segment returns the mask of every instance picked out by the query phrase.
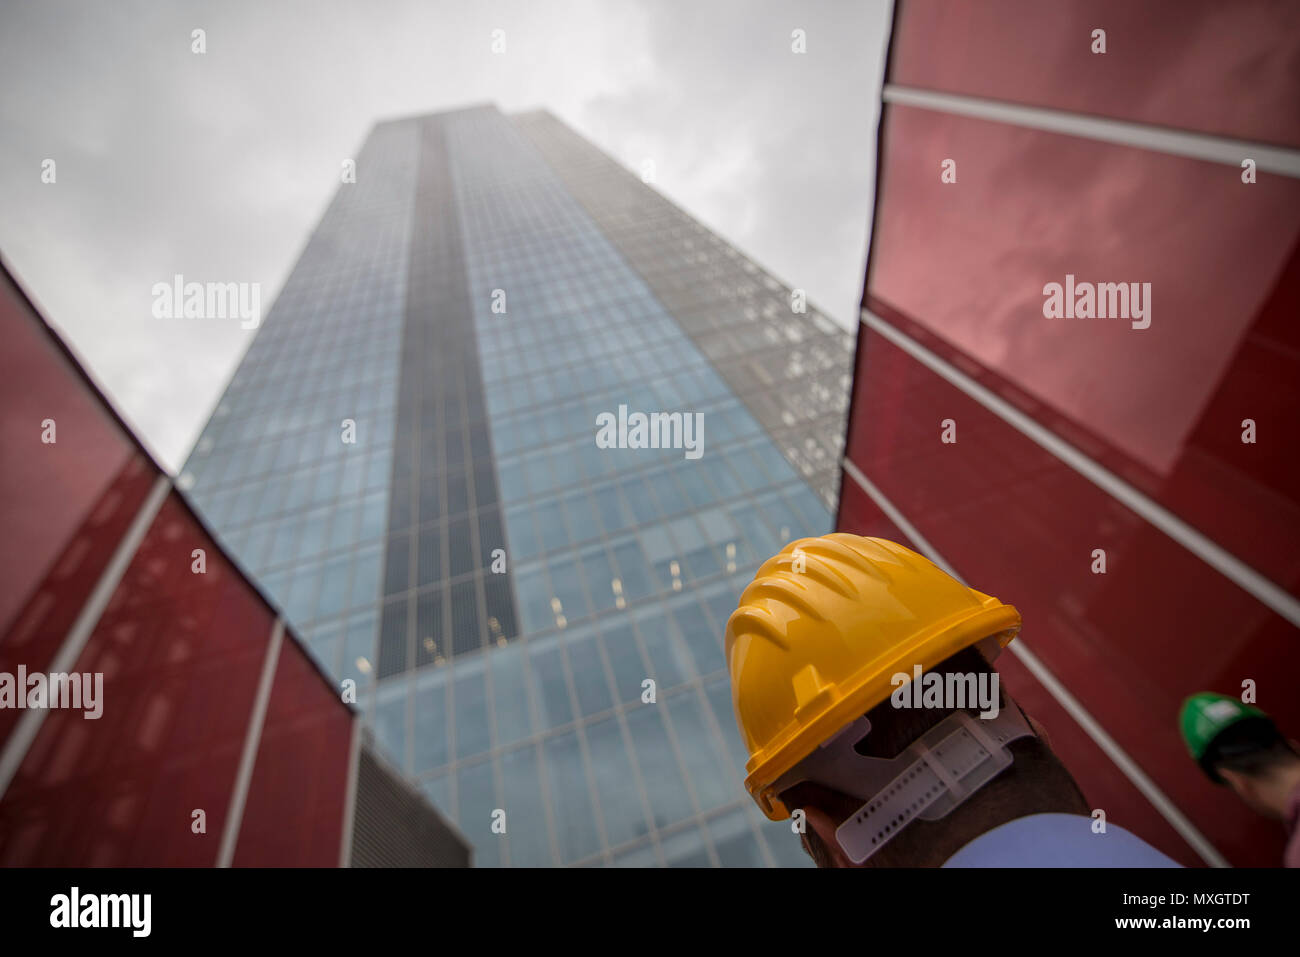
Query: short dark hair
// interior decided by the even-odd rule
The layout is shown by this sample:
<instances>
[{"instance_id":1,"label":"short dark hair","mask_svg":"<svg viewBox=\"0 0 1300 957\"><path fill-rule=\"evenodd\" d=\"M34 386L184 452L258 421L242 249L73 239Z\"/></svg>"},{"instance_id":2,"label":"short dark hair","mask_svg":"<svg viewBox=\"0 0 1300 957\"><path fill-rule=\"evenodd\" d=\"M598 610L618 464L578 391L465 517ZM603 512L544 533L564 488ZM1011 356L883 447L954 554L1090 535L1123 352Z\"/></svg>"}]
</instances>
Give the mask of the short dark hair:
<instances>
[{"instance_id":1,"label":"short dark hair","mask_svg":"<svg viewBox=\"0 0 1300 957\"><path fill-rule=\"evenodd\" d=\"M1088 814L1088 807L1072 777L1044 742L1036 736L1017 740L1010 745L1015 762L980 791L998 795L996 803L1001 810L1012 809L1019 815L1060 811ZM871 866L938 866L975 834L987 829L987 813L969 802L938 821L915 820L870 858ZM857 745L858 752L869 757L894 758L927 731L946 718L953 711L933 708L895 708L888 698L865 713L871 724L871 732ZM814 782L802 782L782 792L781 801L788 808L816 807L840 824L859 810L862 801ZM927 672L943 675L992 674L995 670L976 646L971 646L949 657ZM808 828L803 835L803 845L818 867L833 867L833 856L815 832ZM1000 687L998 707L1017 707ZM952 835L972 830L969 837L953 839Z\"/></svg>"},{"instance_id":2,"label":"short dark hair","mask_svg":"<svg viewBox=\"0 0 1300 957\"><path fill-rule=\"evenodd\" d=\"M1300 757L1270 719L1261 716L1256 718L1246 718L1228 727L1209 743L1202 763L1215 779L1222 782L1217 772L1226 770L1257 778L1265 778L1292 762L1300 761Z\"/></svg>"}]
</instances>

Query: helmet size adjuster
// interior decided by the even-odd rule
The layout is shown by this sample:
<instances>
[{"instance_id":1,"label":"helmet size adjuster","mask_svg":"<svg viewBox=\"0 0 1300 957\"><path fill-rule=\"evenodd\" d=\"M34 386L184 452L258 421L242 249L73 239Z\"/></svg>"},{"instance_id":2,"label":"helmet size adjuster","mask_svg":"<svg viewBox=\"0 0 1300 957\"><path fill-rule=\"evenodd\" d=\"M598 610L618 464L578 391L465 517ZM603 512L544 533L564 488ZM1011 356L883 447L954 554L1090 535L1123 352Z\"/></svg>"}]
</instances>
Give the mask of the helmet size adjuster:
<instances>
[{"instance_id":1,"label":"helmet size adjuster","mask_svg":"<svg viewBox=\"0 0 1300 957\"><path fill-rule=\"evenodd\" d=\"M836 829L836 840L853 864L862 864L915 819L938 820L947 815L1014 762L1008 746L1016 740L1035 734L1017 707L1002 709L995 719L977 719L964 710L955 711L916 740L894 759L867 757L856 752L855 747L870 731L870 722L865 716L845 727L774 784L777 794L803 781L811 781L863 800L862 806Z\"/></svg>"}]
</instances>

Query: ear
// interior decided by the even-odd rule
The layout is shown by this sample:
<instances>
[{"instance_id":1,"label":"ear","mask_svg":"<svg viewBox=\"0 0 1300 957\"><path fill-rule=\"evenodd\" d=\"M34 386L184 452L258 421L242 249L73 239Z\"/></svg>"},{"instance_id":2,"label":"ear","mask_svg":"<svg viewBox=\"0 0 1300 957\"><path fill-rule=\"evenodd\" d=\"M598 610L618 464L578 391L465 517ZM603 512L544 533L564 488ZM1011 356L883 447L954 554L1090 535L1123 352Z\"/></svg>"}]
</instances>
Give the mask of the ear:
<instances>
[{"instance_id":1,"label":"ear","mask_svg":"<svg viewBox=\"0 0 1300 957\"><path fill-rule=\"evenodd\" d=\"M1254 809L1258 804L1258 784L1252 777L1230 769L1218 768L1218 773L1227 785L1244 801Z\"/></svg>"},{"instance_id":2,"label":"ear","mask_svg":"<svg viewBox=\"0 0 1300 957\"><path fill-rule=\"evenodd\" d=\"M1021 709L1021 713L1026 719L1031 729L1034 733L1046 746L1050 750L1052 746L1051 741L1046 728L1039 723L1033 716Z\"/></svg>"},{"instance_id":3,"label":"ear","mask_svg":"<svg viewBox=\"0 0 1300 957\"><path fill-rule=\"evenodd\" d=\"M1235 791L1240 794L1244 788L1248 786L1248 779L1243 775L1237 772L1224 768L1217 769L1217 772L1222 779Z\"/></svg>"},{"instance_id":4,"label":"ear","mask_svg":"<svg viewBox=\"0 0 1300 957\"><path fill-rule=\"evenodd\" d=\"M836 839L835 833L838 825L830 816L820 809L814 806L808 806L804 808L807 823L818 837L828 852L836 868L849 868L858 867L846 855Z\"/></svg>"}]
</instances>

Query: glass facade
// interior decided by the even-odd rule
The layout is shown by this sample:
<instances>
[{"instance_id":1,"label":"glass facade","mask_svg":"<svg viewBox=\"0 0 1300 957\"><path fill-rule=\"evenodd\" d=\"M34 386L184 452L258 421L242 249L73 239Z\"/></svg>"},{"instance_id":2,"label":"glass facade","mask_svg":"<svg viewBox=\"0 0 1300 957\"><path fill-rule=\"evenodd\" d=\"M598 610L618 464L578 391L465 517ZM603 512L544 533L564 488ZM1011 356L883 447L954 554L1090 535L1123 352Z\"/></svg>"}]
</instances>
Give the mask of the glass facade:
<instances>
[{"instance_id":1,"label":"glass facade","mask_svg":"<svg viewBox=\"0 0 1300 957\"><path fill-rule=\"evenodd\" d=\"M178 481L226 547L307 638L326 670L364 685L373 677L389 505L406 285L419 139L414 126L391 124L377 127L357 159L357 182L339 190L214 411Z\"/></svg>"},{"instance_id":2,"label":"glass facade","mask_svg":"<svg viewBox=\"0 0 1300 957\"><path fill-rule=\"evenodd\" d=\"M736 730L722 646L724 623L760 562L793 538L831 529L833 457L847 404L850 340L815 310L791 312L791 293L676 209L645 235L592 215L665 202L633 177L614 189L621 168L593 150L578 156L608 199L572 188L580 170L555 143L582 141L548 115L506 117L490 107L378 125L359 158L357 183L342 186L182 473L191 496L337 679L355 678L378 743L463 830L482 865L769 865L807 862L787 825L767 825L741 787L745 754ZM602 448L596 443L597 417L620 409L701 416L702 455L680 448ZM787 352L776 376L753 373L764 389L741 389L740 359L720 372L718 350L756 365ZM355 445L339 439L345 417L359 425ZM788 326L797 331L775 343L762 330ZM743 282L719 272L723 259Z\"/></svg>"},{"instance_id":3,"label":"glass facade","mask_svg":"<svg viewBox=\"0 0 1300 957\"><path fill-rule=\"evenodd\" d=\"M513 121L545 158L570 193L629 264L776 445L829 508L836 504L852 366L852 343L846 333L808 302L802 291L788 288L628 171L548 113L538 111L519 115Z\"/></svg>"}]
</instances>

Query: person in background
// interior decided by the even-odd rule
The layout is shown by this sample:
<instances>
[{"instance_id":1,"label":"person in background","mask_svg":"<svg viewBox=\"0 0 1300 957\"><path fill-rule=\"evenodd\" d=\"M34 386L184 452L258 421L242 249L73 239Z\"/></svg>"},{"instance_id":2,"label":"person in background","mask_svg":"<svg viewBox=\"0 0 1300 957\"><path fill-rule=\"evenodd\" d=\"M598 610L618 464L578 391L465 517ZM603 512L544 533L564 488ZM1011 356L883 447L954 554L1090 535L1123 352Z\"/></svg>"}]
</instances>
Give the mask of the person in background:
<instances>
[{"instance_id":1,"label":"person in background","mask_svg":"<svg viewBox=\"0 0 1300 957\"><path fill-rule=\"evenodd\" d=\"M1180 728L1189 752L1212 781L1231 788L1246 805L1259 814L1283 821L1289 840L1284 853L1284 867L1300 867L1300 755L1295 743L1286 740L1271 719L1264 712L1233 697L1203 691L1186 699L1180 712Z\"/></svg>"}]
</instances>

